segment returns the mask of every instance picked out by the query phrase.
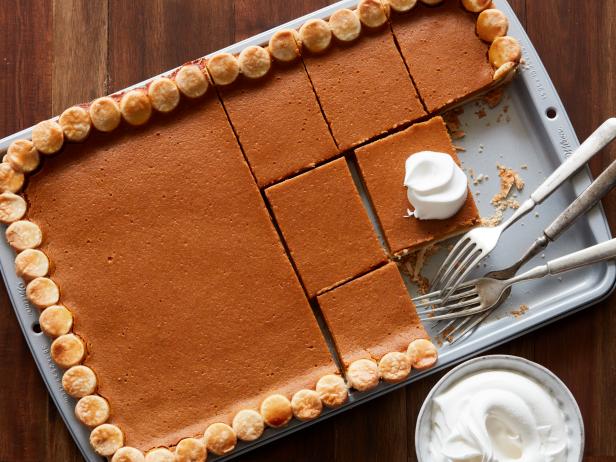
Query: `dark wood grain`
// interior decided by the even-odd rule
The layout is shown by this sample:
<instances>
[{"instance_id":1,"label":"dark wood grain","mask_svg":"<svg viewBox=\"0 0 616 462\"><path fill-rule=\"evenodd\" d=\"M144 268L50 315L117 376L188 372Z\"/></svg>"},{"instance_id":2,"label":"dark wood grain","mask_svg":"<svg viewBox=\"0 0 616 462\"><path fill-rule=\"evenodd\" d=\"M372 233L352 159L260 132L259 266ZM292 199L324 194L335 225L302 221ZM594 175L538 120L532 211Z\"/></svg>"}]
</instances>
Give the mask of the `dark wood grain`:
<instances>
[{"instance_id":1,"label":"dark wood grain","mask_svg":"<svg viewBox=\"0 0 616 462\"><path fill-rule=\"evenodd\" d=\"M60 111L67 105L118 89L323 6L329 1L325 0L43 0L0 1L0 136L6 135ZM580 138L587 136L602 120L616 112L616 56L610 46L616 42L616 0L581 2L573 0L509 0L542 57ZM615 296L598 305L494 350L532 359L550 368L566 382L579 402L586 423L586 461L616 461L615 415L612 394L616 384L616 306ZM413 442L416 415L427 393L442 374L438 374L239 458L238 461L416 461ZM81 458L43 386L18 327L4 288L0 292L0 461L75 461ZM616 149L612 147L594 159L591 166L595 175L616 158ZM616 192L603 203L611 225L616 227Z\"/></svg>"}]
</instances>

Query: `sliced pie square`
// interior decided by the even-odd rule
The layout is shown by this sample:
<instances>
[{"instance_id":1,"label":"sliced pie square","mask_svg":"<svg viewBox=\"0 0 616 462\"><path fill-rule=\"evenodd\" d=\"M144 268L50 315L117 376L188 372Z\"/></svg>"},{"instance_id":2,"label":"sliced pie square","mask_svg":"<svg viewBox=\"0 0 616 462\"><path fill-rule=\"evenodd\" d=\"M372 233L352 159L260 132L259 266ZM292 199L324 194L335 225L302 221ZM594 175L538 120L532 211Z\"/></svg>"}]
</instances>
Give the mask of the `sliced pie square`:
<instances>
[{"instance_id":1,"label":"sliced pie square","mask_svg":"<svg viewBox=\"0 0 616 462\"><path fill-rule=\"evenodd\" d=\"M336 146L323 116L303 65L299 62L284 64L274 62L268 75L260 79L253 80L241 77L232 85L218 88L225 107L247 159L259 185L263 187L336 156L339 152Z\"/></svg>"},{"instance_id":2,"label":"sliced pie square","mask_svg":"<svg viewBox=\"0 0 616 462\"><path fill-rule=\"evenodd\" d=\"M406 352L410 342L419 338L429 338L417 314L403 280L395 263L390 263L318 296L318 302L343 363L347 367L354 361L361 359L372 359L377 361L390 352Z\"/></svg>"},{"instance_id":3,"label":"sliced pie square","mask_svg":"<svg viewBox=\"0 0 616 462\"><path fill-rule=\"evenodd\" d=\"M304 61L322 107L340 149L345 150L398 126L412 121L425 115L424 111L403 61L396 47L389 27L384 27L372 33L366 29L358 39L349 44L335 43L324 53L315 55L305 51L303 57Z\"/></svg>"},{"instance_id":4,"label":"sliced pie square","mask_svg":"<svg viewBox=\"0 0 616 462\"><path fill-rule=\"evenodd\" d=\"M491 85L493 81L493 69L488 59L489 44L482 41L476 34L476 15L465 10L459 1L446 1L436 6L427 6L419 2L417 6L407 14L394 14L391 21L393 31L418 91L429 112L433 113Z\"/></svg>"},{"instance_id":5,"label":"sliced pie square","mask_svg":"<svg viewBox=\"0 0 616 462\"><path fill-rule=\"evenodd\" d=\"M308 294L312 296L323 290L341 283L369 270L385 260L385 256L354 183L345 159L341 158L266 189L266 194L279 227Z\"/></svg>"},{"instance_id":6,"label":"sliced pie square","mask_svg":"<svg viewBox=\"0 0 616 462\"><path fill-rule=\"evenodd\" d=\"M447 153L459 164L459 160L450 139L442 117L435 117L426 122L416 124L404 130L359 148L355 152L359 170L378 218L391 253L396 254L406 250L412 250L447 238L465 231L478 223L480 217L471 193L468 194L466 202L453 217L443 220L419 220L414 217L406 217L407 209L413 209L408 200L406 189L403 184L404 180L406 159L414 153L422 151L433 151Z\"/></svg>"}]
</instances>

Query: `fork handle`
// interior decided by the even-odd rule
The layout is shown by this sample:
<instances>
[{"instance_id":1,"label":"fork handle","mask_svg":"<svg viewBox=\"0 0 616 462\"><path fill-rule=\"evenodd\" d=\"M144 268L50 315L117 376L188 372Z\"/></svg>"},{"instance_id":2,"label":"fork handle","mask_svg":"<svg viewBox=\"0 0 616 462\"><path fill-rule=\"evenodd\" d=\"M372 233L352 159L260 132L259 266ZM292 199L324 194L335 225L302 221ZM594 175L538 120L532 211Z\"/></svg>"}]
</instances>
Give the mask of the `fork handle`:
<instances>
[{"instance_id":1,"label":"fork handle","mask_svg":"<svg viewBox=\"0 0 616 462\"><path fill-rule=\"evenodd\" d=\"M616 238L603 242L582 250L570 254L550 261L546 265L548 274L556 274L567 271L599 262L616 258Z\"/></svg>"},{"instance_id":2,"label":"fork handle","mask_svg":"<svg viewBox=\"0 0 616 462\"><path fill-rule=\"evenodd\" d=\"M567 229L573 224L578 217L587 212L605 196L609 192L616 186L616 159L592 182L590 186L553 221L544 231L545 236L551 241L555 240Z\"/></svg>"},{"instance_id":3,"label":"fork handle","mask_svg":"<svg viewBox=\"0 0 616 462\"><path fill-rule=\"evenodd\" d=\"M616 118L610 118L601 124L571 155L531 194L531 198L536 204L540 203L544 200L567 179L580 168L599 151L609 143L616 137Z\"/></svg>"}]
</instances>

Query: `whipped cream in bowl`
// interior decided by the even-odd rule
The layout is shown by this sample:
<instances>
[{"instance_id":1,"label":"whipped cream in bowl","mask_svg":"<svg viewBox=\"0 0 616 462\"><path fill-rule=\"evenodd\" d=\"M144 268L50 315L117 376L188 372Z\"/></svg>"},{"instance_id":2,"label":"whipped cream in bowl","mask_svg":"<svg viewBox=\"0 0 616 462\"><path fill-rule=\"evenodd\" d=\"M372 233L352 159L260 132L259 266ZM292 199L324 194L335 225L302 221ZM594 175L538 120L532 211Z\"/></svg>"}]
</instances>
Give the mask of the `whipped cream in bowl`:
<instances>
[{"instance_id":1,"label":"whipped cream in bowl","mask_svg":"<svg viewBox=\"0 0 616 462\"><path fill-rule=\"evenodd\" d=\"M584 435L583 422L577 403L565 385L550 371L535 363L519 357L503 355L494 355L472 359L453 369L438 382L426 398L418 417L415 438L418 461L432 462L578 462L582 460Z\"/></svg>"},{"instance_id":2,"label":"whipped cream in bowl","mask_svg":"<svg viewBox=\"0 0 616 462\"><path fill-rule=\"evenodd\" d=\"M436 219L447 219L456 214L465 203L468 192L468 187L466 175L449 154L430 151L422 151L410 155L405 162L405 172L404 185L407 189L407 197L414 210L411 214L416 218L421 220Z\"/></svg>"}]
</instances>

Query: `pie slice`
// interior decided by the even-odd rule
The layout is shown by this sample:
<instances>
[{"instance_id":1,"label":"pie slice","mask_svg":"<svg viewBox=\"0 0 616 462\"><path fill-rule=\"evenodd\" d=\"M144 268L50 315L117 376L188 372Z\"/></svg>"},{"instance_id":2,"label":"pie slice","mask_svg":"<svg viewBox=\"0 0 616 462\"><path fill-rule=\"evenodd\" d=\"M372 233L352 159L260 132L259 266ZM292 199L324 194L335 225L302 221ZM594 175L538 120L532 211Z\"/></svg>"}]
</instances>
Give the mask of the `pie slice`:
<instances>
[{"instance_id":1,"label":"pie slice","mask_svg":"<svg viewBox=\"0 0 616 462\"><path fill-rule=\"evenodd\" d=\"M403 131L394 134L357 149L355 153L361 175L378 218L391 253L397 256L405 253L461 233L476 225L479 221L480 217L472 195L469 191L465 205L453 217L443 220L419 220L414 217L407 217L407 209L414 210L407 199L407 191L403 184L405 172L405 161L411 154L422 151L433 151L447 153L459 164L457 156L442 118L438 116L426 122L416 124Z\"/></svg>"},{"instance_id":2,"label":"pie slice","mask_svg":"<svg viewBox=\"0 0 616 462\"><path fill-rule=\"evenodd\" d=\"M302 64L298 61L289 64L274 62L268 76L258 79L239 78L234 84L223 87L219 90L231 122L237 134L247 159L259 185L263 187L332 158L339 153L321 112L309 80Z\"/></svg>"},{"instance_id":3,"label":"pie slice","mask_svg":"<svg viewBox=\"0 0 616 462\"><path fill-rule=\"evenodd\" d=\"M480 40L476 33L477 15L466 11L459 1L447 0L436 6L427 6L420 2L407 14L393 14L391 22L393 31L421 98L431 114L485 89L493 84L494 70L488 59L489 44Z\"/></svg>"},{"instance_id":4,"label":"pie slice","mask_svg":"<svg viewBox=\"0 0 616 462\"><path fill-rule=\"evenodd\" d=\"M362 359L380 360L389 352L406 352L410 342L420 338L425 339L429 338L417 314L396 264L390 263L384 266L319 296L318 302L335 343L339 355L346 369L355 361Z\"/></svg>"},{"instance_id":5,"label":"pie slice","mask_svg":"<svg viewBox=\"0 0 616 462\"><path fill-rule=\"evenodd\" d=\"M343 151L394 128L422 117L425 113L403 61L396 47L389 27L382 27L374 31L365 29L356 40L347 44L335 41L328 50L321 54L313 54L307 51L303 54L303 59L328 122L339 147Z\"/></svg>"},{"instance_id":6,"label":"pie slice","mask_svg":"<svg viewBox=\"0 0 616 462\"><path fill-rule=\"evenodd\" d=\"M156 114L144 128L120 127L113 135L96 132L84 143L66 145L62 155L46 159L43 170L31 177L24 194L31 205L26 218L39 225L45 237L41 249L54 264L49 276L61 287L62 303L74 314L74 332L86 341L88 353L84 363L96 372L99 392L113 408L109 422L123 429L125 444L145 451L158 446L175 446L181 438L199 435L213 422L231 423L233 415L242 408L258 409L261 401L271 393L281 393L289 398L300 388L313 388L320 376L337 371L316 321L275 230L218 99L212 91L198 102L184 101L172 115Z\"/></svg>"},{"instance_id":7,"label":"pie slice","mask_svg":"<svg viewBox=\"0 0 616 462\"><path fill-rule=\"evenodd\" d=\"M326 289L337 285L367 271L385 261L385 256L354 183L345 159L341 158L266 189L266 195L271 205L272 211L308 294L312 296Z\"/></svg>"}]
</instances>

